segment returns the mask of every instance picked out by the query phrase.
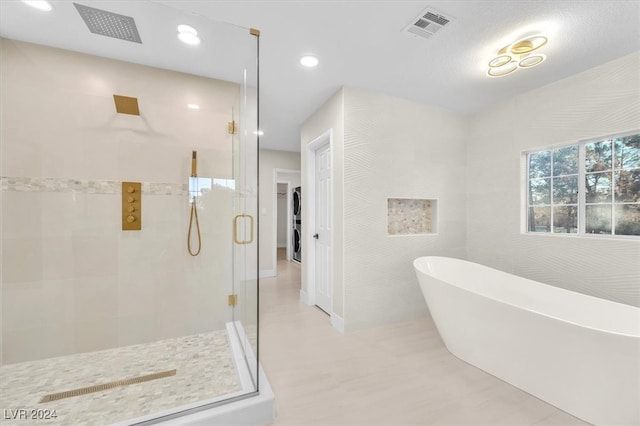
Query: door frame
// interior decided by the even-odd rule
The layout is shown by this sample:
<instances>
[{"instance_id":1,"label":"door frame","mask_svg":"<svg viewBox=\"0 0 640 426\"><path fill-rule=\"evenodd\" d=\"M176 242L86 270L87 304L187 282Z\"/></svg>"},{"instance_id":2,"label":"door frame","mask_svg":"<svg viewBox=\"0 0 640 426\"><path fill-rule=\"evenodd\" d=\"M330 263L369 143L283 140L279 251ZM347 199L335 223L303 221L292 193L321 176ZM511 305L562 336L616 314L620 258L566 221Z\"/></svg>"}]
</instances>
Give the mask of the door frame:
<instances>
[{"instance_id":1,"label":"door frame","mask_svg":"<svg viewBox=\"0 0 640 426\"><path fill-rule=\"evenodd\" d=\"M292 189L292 182L279 176L280 173L287 174L300 174L300 170L286 169L281 169L275 168L273 172L273 210L276 214L273 214L273 253L272 257L273 267L273 276L277 276L277 251L278 247L277 234L277 221L278 217L277 206L277 188L279 183L287 185L287 239L286 256L287 260L291 260L292 256L292 251L291 242L292 232L291 228L292 222L292 216L291 209L292 197L291 193Z\"/></svg>"},{"instance_id":2,"label":"door frame","mask_svg":"<svg viewBox=\"0 0 640 426\"><path fill-rule=\"evenodd\" d=\"M335 181L334 178L333 157L334 153L333 144L333 129L329 129L313 140L306 146L305 161L304 167L305 171L305 181L306 185L303 188L303 194L305 206L303 211L308 213L304 215L303 222L303 235L302 239L303 243L303 266L305 264L307 289L305 294L301 289L301 299L308 305L316 305L316 267L315 262L316 256L315 243L313 237L316 225L315 214L308 214L316 211L315 201L316 197L316 151L323 146L328 145L331 153L330 159L331 163L331 177L332 185ZM331 241L331 250L330 261L334 263L333 254L334 235L332 226ZM330 277L331 293L333 298L333 276ZM333 301L332 299L329 315L333 315ZM333 208L330 213L332 225L334 222ZM331 192L332 206L333 205L334 190L332 186Z\"/></svg>"}]
</instances>

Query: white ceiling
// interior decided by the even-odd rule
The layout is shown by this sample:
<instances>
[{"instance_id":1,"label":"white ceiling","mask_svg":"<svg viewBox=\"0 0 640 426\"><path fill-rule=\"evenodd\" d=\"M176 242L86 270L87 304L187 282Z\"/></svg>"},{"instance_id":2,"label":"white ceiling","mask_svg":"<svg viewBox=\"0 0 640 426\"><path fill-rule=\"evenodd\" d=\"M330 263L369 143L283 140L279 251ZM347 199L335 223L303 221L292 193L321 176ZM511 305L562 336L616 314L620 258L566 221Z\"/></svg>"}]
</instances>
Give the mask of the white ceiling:
<instances>
[{"instance_id":1,"label":"white ceiling","mask_svg":"<svg viewBox=\"0 0 640 426\"><path fill-rule=\"evenodd\" d=\"M56 8L54 14L45 14L32 10L17 0L1 0L0 36L34 42L166 68L233 80L233 76L225 74L225 65L242 59L227 55L222 58L211 50L189 50L175 40L175 26L181 23L190 23L202 30L202 49L211 48L229 35L222 31L207 31L205 22L213 20L261 30L260 44L261 126L265 133L261 140L262 148L299 151L299 134L301 123L342 86L361 88L408 99L460 113L473 113L499 101L640 50L640 0L558 0L514 1L487 0L355 1L318 0L146 1L107 1L79 0L75 2L134 17L143 40L143 46L90 34L70 1L52 1ZM485 77L488 60L503 46L533 32L542 32L550 38L543 50L548 59L536 68L522 70L502 78ZM456 19L429 40L409 35L401 30L428 5ZM317 55L321 63L315 70L304 69L298 62L300 56L309 53Z\"/></svg>"}]
</instances>

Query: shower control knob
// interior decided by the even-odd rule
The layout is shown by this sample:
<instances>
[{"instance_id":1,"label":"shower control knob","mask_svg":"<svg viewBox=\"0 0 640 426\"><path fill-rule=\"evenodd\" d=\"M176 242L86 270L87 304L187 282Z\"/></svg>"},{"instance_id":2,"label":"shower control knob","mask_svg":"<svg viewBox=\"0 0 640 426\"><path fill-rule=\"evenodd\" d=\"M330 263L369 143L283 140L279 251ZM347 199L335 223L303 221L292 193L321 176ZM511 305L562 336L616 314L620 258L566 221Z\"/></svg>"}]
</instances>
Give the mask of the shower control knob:
<instances>
[{"instance_id":1,"label":"shower control knob","mask_svg":"<svg viewBox=\"0 0 640 426\"><path fill-rule=\"evenodd\" d=\"M128 223L132 223L136 221L136 217L134 215L131 215L127 216L126 220Z\"/></svg>"},{"instance_id":2,"label":"shower control knob","mask_svg":"<svg viewBox=\"0 0 640 426\"><path fill-rule=\"evenodd\" d=\"M131 203L135 202L135 197L133 196L129 196L127 199L128 202Z\"/></svg>"},{"instance_id":3,"label":"shower control knob","mask_svg":"<svg viewBox=\"0 0 640 426\"><path fill-rule=\"evenodd\" d=\"M131 205L127 207L127 211L130 213L134 212L135 211L135 207Z\"/></svg>"},{"instance_id":4,"label":"shower control knob","mask_svg":"<svg viewBox=\"0 0 640 426\"><path fill-rule=\"evenodd\" d=\"M127 189L128 194L129 193L133 193L135 192L135 188L133 186L129 186Z\"/></svg>"}]
</instances>

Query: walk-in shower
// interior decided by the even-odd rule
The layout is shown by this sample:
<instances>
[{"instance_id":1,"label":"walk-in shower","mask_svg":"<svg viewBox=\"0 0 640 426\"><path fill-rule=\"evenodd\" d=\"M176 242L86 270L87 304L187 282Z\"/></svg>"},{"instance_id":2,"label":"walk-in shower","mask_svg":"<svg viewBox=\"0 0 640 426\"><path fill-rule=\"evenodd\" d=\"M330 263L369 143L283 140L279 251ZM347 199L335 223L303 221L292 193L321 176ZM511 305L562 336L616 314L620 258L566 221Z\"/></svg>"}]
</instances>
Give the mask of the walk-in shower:
<instances>
[{"instance_id":1,"label":"walk-in shower","mask_svg":"<svg viewBox=\"0 0 640 426\"><path fill-rule=\"evenodd\" d=\"M2 2L0 17L1 198L2 234L0 406L3 424L24 424L28 420L60 425L152 422L206 410L255 395L258 391L257 173L258 83L258 31L218 22L155 2L90 1L90 9L83 2L55 2L51 14L31 9L22 1ZM200 45L185 45L175 35L180 23L197 28ZM134 98L137 114L120 111L117 102ZM112 29L90 31L88 19L94 24L114 25ZM137 37L116 36L134 25Z\"/></svg>"}]
</instances>

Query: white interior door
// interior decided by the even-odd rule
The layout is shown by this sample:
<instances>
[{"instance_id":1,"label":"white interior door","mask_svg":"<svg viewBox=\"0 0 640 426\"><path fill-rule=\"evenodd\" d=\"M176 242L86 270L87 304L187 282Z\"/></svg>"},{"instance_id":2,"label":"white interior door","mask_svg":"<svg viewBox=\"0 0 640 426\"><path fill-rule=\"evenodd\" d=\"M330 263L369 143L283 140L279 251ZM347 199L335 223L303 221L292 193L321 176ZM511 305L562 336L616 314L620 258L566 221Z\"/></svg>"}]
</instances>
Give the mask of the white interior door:
<instances>
[{"instance_id":1,"label":"white interior door","mask_svg":"<svg viewBox=\"0 0 640 426\"><path fill-rule=\"evenodd\" d=\"M315 229L314 233L315 243L315 299L316 305L326 312L331 314L332 306L332 285L331 240L332 221L331 210L332 197L331 172L331 158L330 145L326 144L318 149L315 156L316 161L315 168Z\"/></svg>"}]
</instances>

